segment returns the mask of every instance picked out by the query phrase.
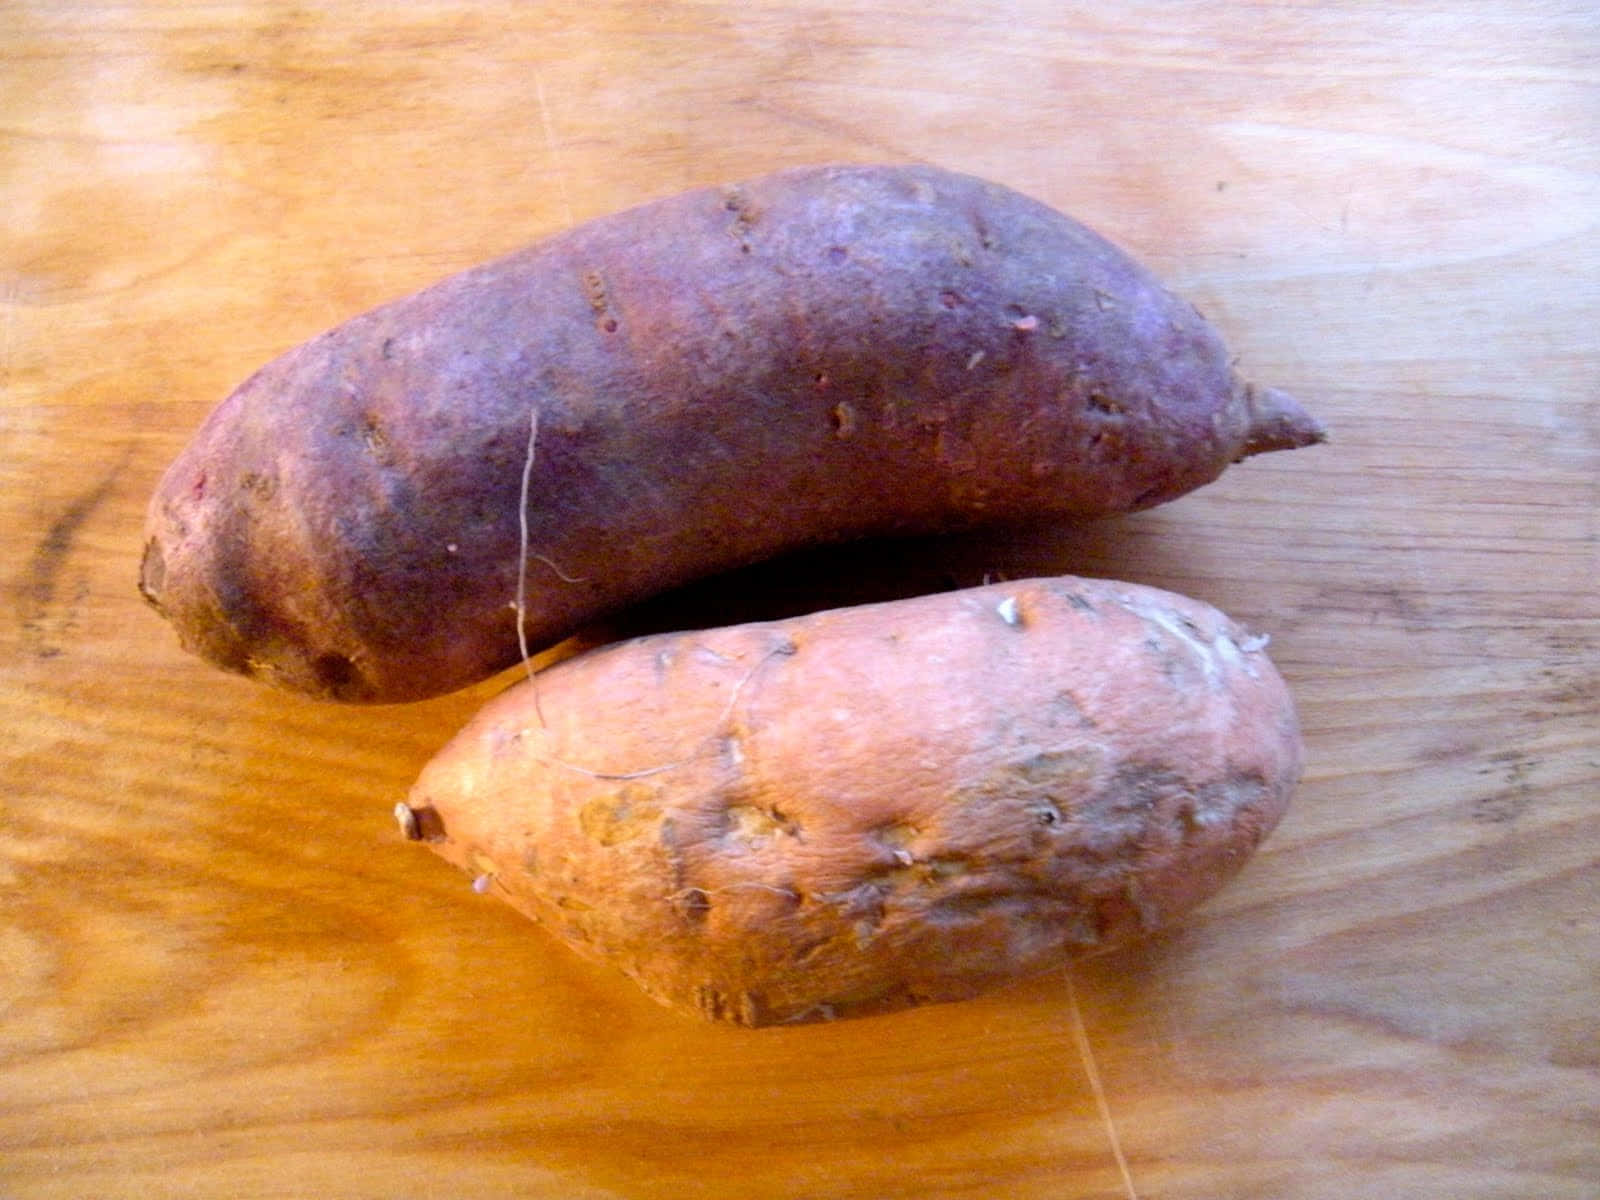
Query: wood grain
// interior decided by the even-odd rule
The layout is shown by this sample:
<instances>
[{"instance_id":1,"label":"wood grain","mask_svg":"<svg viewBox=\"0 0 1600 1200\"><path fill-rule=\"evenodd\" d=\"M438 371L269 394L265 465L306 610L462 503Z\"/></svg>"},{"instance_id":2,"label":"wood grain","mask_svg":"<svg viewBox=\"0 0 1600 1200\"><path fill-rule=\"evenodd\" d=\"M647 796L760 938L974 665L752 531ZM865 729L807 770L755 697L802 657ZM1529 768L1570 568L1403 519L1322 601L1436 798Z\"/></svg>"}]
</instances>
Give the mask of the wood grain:
<instances>
[{"instance_id":1,"label":"wood grain","mask_svg":"<svg viewBox=\"0 0 1600 1200\"><path fill-rule=\"evenodd\" d=\"M12 548L0 566L0 1194L10 1197L523 1196L558 1197L1593 1197L1600 1184L1600 282L1600 21L1590 4L1232 5L661 3L91 3L0 3L0 523ZM1162 940L978 1001L856 1022L754 1033L689 1025L568 954L397 835L388 812L419 768L496 686L399 709L325 708L219 675L183 655L134 593L143 505L157 475L214 401L269 357L346 316L574 221L687 187L822 160L928 161L992 176L1082 217L1154 265L1222 327L1255 376L1299 393L1334 430L1329 446L1250 461L1195 496L1148 514L1096 525L840 550L714 582L637 614L639 624L700 622L1054 569L1129 578L1194 594L1273 634L1273 655L1300 697L1311 766L1291 815L1234 886Z\"/></svg>"}]
</instances>

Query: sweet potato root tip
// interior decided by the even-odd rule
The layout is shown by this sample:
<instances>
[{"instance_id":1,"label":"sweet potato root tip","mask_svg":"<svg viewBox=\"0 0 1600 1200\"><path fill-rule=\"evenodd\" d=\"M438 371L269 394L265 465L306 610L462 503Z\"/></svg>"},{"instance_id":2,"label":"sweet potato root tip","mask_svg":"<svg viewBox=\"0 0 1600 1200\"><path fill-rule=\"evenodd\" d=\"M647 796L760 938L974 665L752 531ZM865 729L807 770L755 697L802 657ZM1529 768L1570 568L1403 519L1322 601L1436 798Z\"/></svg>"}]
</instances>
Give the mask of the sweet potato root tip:
<instances>
[{"instance_id":1,"label":"sweet potato root tip","mask_svg":"<svg viewBox=\"0 0 1600 1200\"><path fill-rule=\"evenodd\" d=\"M1260 453L1304 447L1327 441L1327 430L1294 397L1279 389L1251 384L1245 384L1245 403L1249 418L1248 433L1240 453L1240 459Z\"/></svg>"}]
</instances>

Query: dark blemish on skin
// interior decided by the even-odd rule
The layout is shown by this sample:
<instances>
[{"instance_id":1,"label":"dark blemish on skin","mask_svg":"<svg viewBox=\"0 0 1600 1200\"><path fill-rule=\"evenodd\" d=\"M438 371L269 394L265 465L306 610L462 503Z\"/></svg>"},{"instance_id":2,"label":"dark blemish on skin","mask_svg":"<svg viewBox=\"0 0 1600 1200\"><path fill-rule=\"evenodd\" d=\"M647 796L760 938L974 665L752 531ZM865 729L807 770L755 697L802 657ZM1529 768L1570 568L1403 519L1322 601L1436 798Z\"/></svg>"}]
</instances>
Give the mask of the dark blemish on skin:
<instances>
[{"instance_id":1,"label":"dark blemish on skin","mask_svg":"<svg viewBox=\"0 0 1600 1200\"><path fill-rule=\"evenodd\" d=\"M1046 799L1039 802L1030 809L1041 825L1048 827L1055 827L1060 825L1063 819L1060 809L1051 801Z\"/></svg>"},{"instance_id":2,"label":"dark blemish on skin","mask_svg":"<svg viewBox=\"0 0 1600 1200\"><path fill-rule=\"evenodd\" d=\"M393 355L393 349L395 341L395 337L388 337L384 339L381 348L381 358L386 361L392 360Z\"/></svg>"},{"instance_id":3,"label":"dark blemish on skin","mask_svg":"<svg viewBox=\"0 0 1600 1200\"><path fill-rule=\"evenodd\" d=\"M245 472L240 478L240 489L251 493L262 501L270 500L276 493L278 485L277 477L273 475L254 472Z\"/></svg>"},{"instance_id":4,"label":"dark blemish on skin","mask_svg":"<svg viewBox=\"0 0 1600 1200\"><path fill-rule=\"evenodd\" d=\"M1029 911L1031 905L1028 897L1002 887L958 893L936 900L926 908L925 919L929 924L965 924L997 916L1015 915L1020 918Z\"/></svg>"},{"instance_id":5,"label":"dark blemish on skin","mask_svg":"<svg viewBox=\"0 0 1600 1200\"><path fill-rule=\"evenodd\" d=\"M334 652L328 652L319 656L311 665L321 687L330 695L337 697L348 693L359 680L359 673L353 661L344 655Z\"/></svg>"},{"instance_id":6,"label":"dark blemish on skin","mask_svg":"<svg viewBox=\"0 0 1600 1200\"><path fill-rule=\"evenodd\" d=\"M674 898L678 911L694 924L703 924L709 913L711 906L710 898L705 890L697 887L690 887L677 894Z\"/></svg>"},{"instance_id":7,"label":"dark blemish on skin","mask_svg":"<svg viewBox=\"0 0 1600 1200\"><path fill-rule=\"evenodd\" d=\"M835 265L842 264L849 256L848 251L845 246L831 246L827 253L827 257L829 262Z\"/></svg>"},{"instance_id":8,"label":"dark blemish on skin","mask_svg":"<svg viewBox=\"0 0 1600 1200\"><path fill-rule=\"evenodd\" d=\"M954 309L960 306L964 300L961 294L952 290L947 290L942 292L940 297L942 305L947 309Z\"/></svg>"}]
</instances>

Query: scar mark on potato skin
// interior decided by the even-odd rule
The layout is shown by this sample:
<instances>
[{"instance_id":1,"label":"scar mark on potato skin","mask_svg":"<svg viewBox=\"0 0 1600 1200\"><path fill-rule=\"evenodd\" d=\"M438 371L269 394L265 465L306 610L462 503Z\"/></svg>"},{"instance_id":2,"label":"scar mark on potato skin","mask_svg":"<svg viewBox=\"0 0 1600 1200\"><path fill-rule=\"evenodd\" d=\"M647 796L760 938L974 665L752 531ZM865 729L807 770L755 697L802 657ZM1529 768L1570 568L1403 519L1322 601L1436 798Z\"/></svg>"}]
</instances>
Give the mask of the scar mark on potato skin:
<instances>
[{"instance_id":1,"label":"scar mark on potato skin","mask_svg":"<svg viewBox=\"0 0 1600 1200\"><path fill-rule=\"evenodd\" d=\"M744 803L733 803L722 812L723 835L753 845L769 841L777 837L801 838L800 824L775 806Z\"/></svg>"},{"instance_id":2,"label":"scar mark on potato skin","mask_svg":"<svg viewBox=\"0 0 1600 1200\"><path fill-rule=\"evenodd\" d=\"M645 835L658 826L661 818L661 797L659 789L631 782L615 792L602 795L591 800L578 811L578 822L584 834L601 846L609 848Z\"/></svg>"},{"instance_id":3,"label":"scar mark on potato skin","mask_svg":"<svg viewBox=\"0 0 1600 1200\"><path fill-rule=\"evenodd\" d=\"M734 186L723 189L722 193L724 210L733 215L728 230L743 254L749 254L753 251L750 233L757 219L756 213L751 208L748 196L742 187Z\"/></svg>"},{"instance_id":4,"label":"scar mark on potato skin","mask_svg":"<svg viewBox=\"0 0 1600 1200\"><path fill-rule=\"evenodd\" d=\"M614 333L618 331L620 323L612 307L605 277L597 267L584 272L582 279L584 292L594 318L596 328L605 333Z\"/></svg>"},{"instance_id":5,"label":"scar mark on potato skin","mask_svg":"<svg viewBox=\"0 0 1600 1200\"><path fill-rule=\"evenodd\" d=\"M995 250L999 243L986 221L982 213L974 210L970 215L971 225L981 247L985 250Z\"/></svg>"},{"instance_id":6,"label":"scar mark on potato skin","mask_svg":"<svg viewBox=\"0 0 1600 1200\"><path fill-rule=\"evenodd\" d=\"M672 894L667 898L676 911L691 924L698 924L709 910L709 899L701 889L687 887L687 867L676 821L668 817L660 821L658 838L671 878ZM699 902L694 904L687 903L692 899L691 893L698 893Z\"/></svg>"},{"instance_id":7,"label":"scar mark on potato skin","mask_svg":"<svg viewBox=\"0 0 1600 1200\"><path fill-rule=\"evenodd\" d=\"M886 851L891 858L901 867L910 866L916 858L912 849L921 832L913 825L907 822L897 821L879 827L871 831L869 837Z\"/></svg>"}]
</instances>

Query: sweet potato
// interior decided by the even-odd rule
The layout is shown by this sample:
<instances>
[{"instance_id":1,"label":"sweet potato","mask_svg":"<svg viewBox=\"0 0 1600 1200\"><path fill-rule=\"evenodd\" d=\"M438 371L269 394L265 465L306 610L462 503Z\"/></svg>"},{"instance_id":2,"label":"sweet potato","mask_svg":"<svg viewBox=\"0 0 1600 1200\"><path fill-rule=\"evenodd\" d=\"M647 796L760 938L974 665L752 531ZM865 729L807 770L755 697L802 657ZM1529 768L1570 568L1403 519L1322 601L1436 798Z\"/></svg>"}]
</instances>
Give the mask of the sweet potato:
<instances>
[{"instance_id":1,"label":"sweet potato","mask_svg":"<svg viewBox=\"0 0 1600 1200\"><path fill-rule=\"evenodd\" d=\"M1124 254L1077 223L1009 190L968 177L922 167L836 167L794 170L738 186L692 192L584 225L355 319L270 363L218 407L164 477L150 506L140 591L175 624L183 644L219 665L317 696L370 703L419 699L470 684L516 661L519 624L532 649L555 643L594 618L689 579L807 545L859 536L933 532L989 523L1127 512L1171 499L1211 480L1243 455L1317 441L1321 430L1287 395L1240 380L1216 331Z\"/></svg>"},{"instance_id":2,"label":"sweet potato","mask_svg":"<svg viewBox=\"0 0 1600 1200\"><path fill-rule=\"evenodd\" d=\"M583 954L616 965L666 1005L748 1025L842 1017L955 998L1116 945L1168 923L1218 889L1277 823L1300 772L1301 746L1292 698L1255 637L1209 606L1149 587L1065 577L1012 583L701 632L653 635L581 654L499 695L425 768L399 813L406 830Z\"/></svg>"}]
</instances>

